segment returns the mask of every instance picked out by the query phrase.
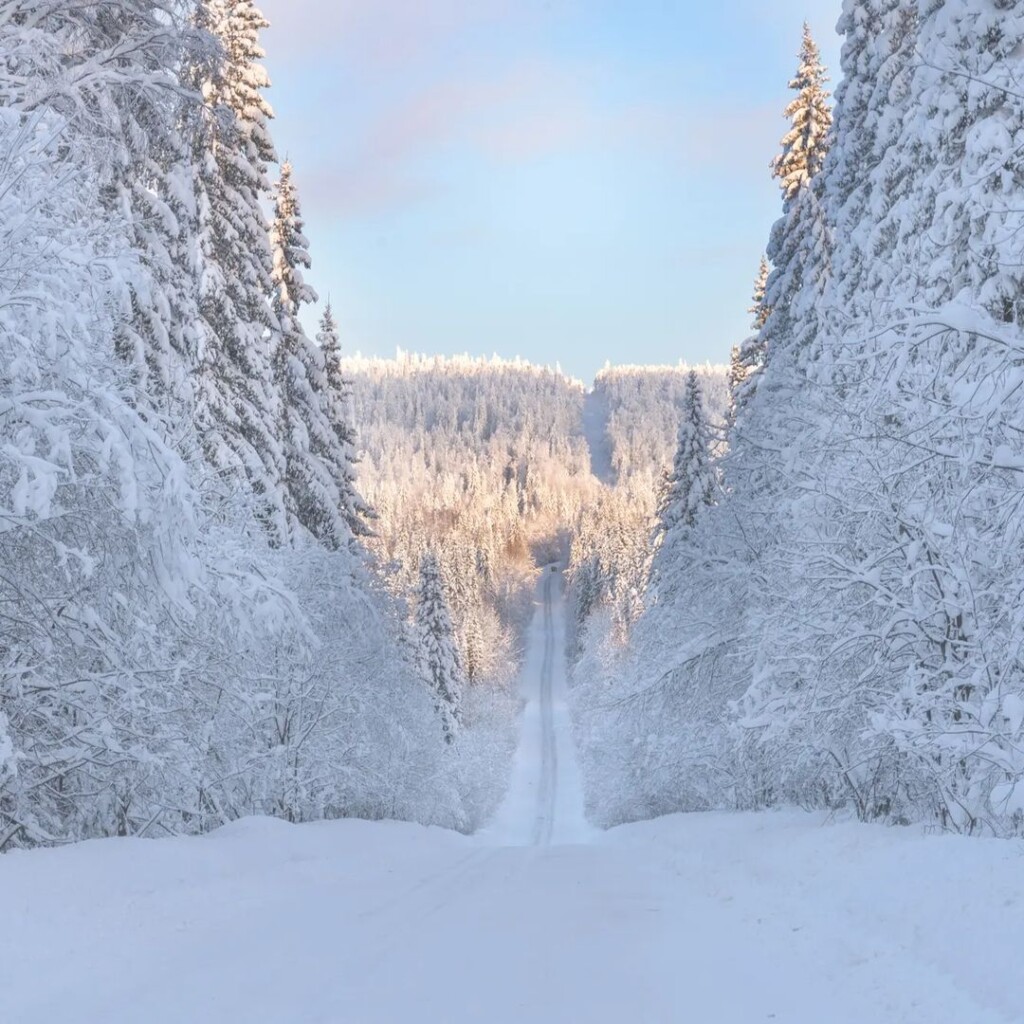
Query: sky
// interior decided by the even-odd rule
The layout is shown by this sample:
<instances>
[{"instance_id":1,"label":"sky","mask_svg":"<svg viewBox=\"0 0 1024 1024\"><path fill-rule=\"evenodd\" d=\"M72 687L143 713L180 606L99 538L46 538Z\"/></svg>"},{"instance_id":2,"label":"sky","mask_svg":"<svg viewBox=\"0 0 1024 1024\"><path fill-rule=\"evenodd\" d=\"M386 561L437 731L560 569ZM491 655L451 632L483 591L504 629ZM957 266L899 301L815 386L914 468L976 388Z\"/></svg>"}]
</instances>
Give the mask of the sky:
<instances>
[{"instance_id":1,"label":"sky","mask_svg":"<svg viewBox=\"0 0 1024 1024\"><path fill-rule=\"evenodd\" d=\"M264 33L276 147L294 165L314 266L308 277L323 299L330 297L347 351L392 356L397 348L424 353L518 356L561 368L588 382L604 363L726 362L731 346L750 333L748 309L757 266L782 200L767 168L786 126L782 116L806 18L830 67L838 71L837 0L465 0L262 0L271 28Z\"/></svg>"}]
</instances>

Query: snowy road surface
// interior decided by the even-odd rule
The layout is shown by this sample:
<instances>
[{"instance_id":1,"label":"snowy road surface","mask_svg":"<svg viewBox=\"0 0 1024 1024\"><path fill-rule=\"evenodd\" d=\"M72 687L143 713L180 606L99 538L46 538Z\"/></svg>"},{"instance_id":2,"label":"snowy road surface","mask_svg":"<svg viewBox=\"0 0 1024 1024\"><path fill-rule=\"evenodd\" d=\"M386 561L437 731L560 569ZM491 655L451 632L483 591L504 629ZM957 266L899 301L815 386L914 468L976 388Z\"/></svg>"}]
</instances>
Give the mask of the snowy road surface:
<instances>
[{"instance_id":1,"label":"snowy road surface","mask_svg":"<svg viewBox=\"0 0 1024 1024\"><path fill-rule=\"evenodd\" d=\"M584 826L564 698L564 615L559 574L541 580L523 684L528 703L510 794L491 829L474 838L408 824L347 821L294 826L266 819L244 820L198 840L106 840L0 857L0 1021L12 1024L250 1024L254 1022L554 1024L757 1024L991 1024L1024 1021L1020 950L1024 948L1024 853L1019 843L926 836L918 830L826 824L820 816L800 814L677 816L594 834Z\"/></svg>"},{"instance_id":2,"label":"snowy road surface","mask_svg":"<svg viewBox=\"0 0 1024 1024\"><path fill-rule=\"evenodd\" d=\"M526 704L522 718L521 735L509 791L491 826L483 831L479 838L490 845L512 846L586 842L592 835L583 815L583 798L566 699L565 608L562 591L564 583L561 573L545 570L538 583L534 615L527 642L527 652L520 684Z\"/></svg>"}]
</instances>

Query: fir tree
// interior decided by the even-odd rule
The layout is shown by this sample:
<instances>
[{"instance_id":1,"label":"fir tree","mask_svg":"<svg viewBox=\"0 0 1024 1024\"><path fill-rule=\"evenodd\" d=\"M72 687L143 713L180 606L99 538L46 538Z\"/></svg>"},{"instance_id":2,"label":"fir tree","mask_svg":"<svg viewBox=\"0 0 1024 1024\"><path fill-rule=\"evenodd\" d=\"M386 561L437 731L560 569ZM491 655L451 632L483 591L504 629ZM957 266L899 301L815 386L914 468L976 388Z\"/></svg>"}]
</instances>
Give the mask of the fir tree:
<instances>
[{"instance_id":1,"label":"fir tree","mask_svg":"<svg viewBox=\"0 0 1024 1024\"><path fill-rule=\"evenodd\" d=\"M792 126L782 141L782 151L772 164L772 174L779 179L784 198L782 217L773 225L765 258L773 268L766 278L756 314L764 317L755 339L750 341L743 361L750 366L745 387L747 400L760 386L765 367L783 347L796 345L798 313L791 308L796 296L806 299L810 293L801 291L806 280L815 282L818 289L824 289L831 246L819 179L831 142L832 115L824 85L828 77L806 23L798 71L790 85L798 94L784 111ZM802 341L808 341L807 323ZM790 375L775 375L776 381Z\"/></svg>"},{"instance_id":2,"label":"fir tree","mask_svg":"<svg viewBox=\"0 0 1024 1024\"><path fill-rule=\"evenodd\" d=\"M353 417L352 386L343 373L341 362L341 348L338 328L330 301L328 301L321 318L316 340L324 358L326 373L326 405L328 420L334 433L333 458L329 464L339 496L341 513L354 536L371 536L373 532L368 521L376 518L376 514L360 495L357 486L357 435Z\"/></svg>"},{"instance_id":3,"label":"fir tree","mask_svg":"<svg viewBox=\"0 0 1024 1024\"><path fill-rule=\"evenodd\" d=\"M842 311L846 323L883 304L889 292L888 282L894 269L892 252L901 227L888 216L907 184L896 154L905 144L902 114L913 78L910 72L916 49L917 5L903 0L863 0L844 9L837 28L845 37L842 53L843 73L836 91L835 137L838 144L831 147L827 160L829 218L838 238L851 243L836 246L830 307Z\"/></svg>"},{"instance_id":4,"label":"fir tree","mask_svg":"<svg viewBox=\"0 0 1024 1024\"><path fill-rule=\"evenodd\" d=\"M270 234L273 260L274 310L280 330L273 366L281 399L281 442L284 456L286 501L291 517L321 543L335 549L345 546L351 537L342 514L342 500L332 468L345 454L336 452L337 437L329 419L329 392L324 351L308 340L300 320L301 305L317 301L316 293L304 281L302 270L312 266L290 163L284 163L276 190L274 216Z\"/></svg>"},{"instance_id":5,"label":"fir tree","mask_svg":"<svg viewBox=\"0 0 1024 1024\"><path fill-rule=\"evenodd\" d=\"M443 732L447 742L452 743L457 736L461 717L461 707L464 678L438 558L433 551L428 551L421 557L419 581L416 596L417 654L418 667L432 694L436 708L441 718Z\"/></svg>"},{"instance_id":6,"label":"fir tree","mask_svg":"<svg viewBox=\"0 0 1024 1024\"><path fill-rule=\"evenodd\" d=\"M205 100L206 113L196 139L199 300L201 327L197 419L204 447L211 463L222 473L242 473L256 497L259 516L273 542L285 543L290 533L284 489L285 460L278 435L282 412L271 364L279 330L271 305L273 264L262 203L269 193L267 166L277 160L267 127L273 111L261 93L270 83L262 66L259 33L268 24L250 0L198 0L196 26L212 35L219 48L213 61L194 62L185 72Z\"/></svg>"},{"instance_id":7,"label":"fir tree","mask_svg":"<svg viewBox=\"0 0 1024 1024\"><path fill-rule=\"evenodd\" d=\"M748 311L753 317L753 329L758 332L763 328L770 312L766 299L767 286L771 268L767 256L762 255L752 297L753 303Z\"/></svg>"},{"instance_id":8,"label":"fir tree","mask_svg":"<svg viewBox=\"0 0 1024 1024\"><path fill-rule=\"evenodd\" d=\"M770 265L766 256L762 255L753 294L753 304L748 310L754 317L752 326L756 333L731 350L730 365L728 376L729 396L729 407L727 411L727 426L731 427L735 423L749 390L747 383L756 373L763 362L764 348L760 334L771 312L765 297L770 273Z\"/></svg>"},{"instance_id":9,"label":"fir tree","mask_svg":"<svg viewBox=\"0 0 1024 1024\"><path fill-rule=\"evenodd\" d=\"M778 179L786 202L792 201L800 191L821 169L832 122L832 112L828 101L830 95L824 87L829 78L820 58L820 51L811 34L809 26L805 22L798 71L788 87L798 94L785 109L785 116L791 121L791 127L781 141L782 151L772 162L772 174Z\"/></svg>"},{"instance_id":10,"label":"fir tree","mask_svg":"<svg viewBox=\"0 0 1024 1024\"><path fill-rule=\"evenodd\" d=\"M696 371L691 370L688 374L678 438L678 445L672 470L667 479L658 512L658 534L665 538L679 526L689 530L694 526L701 509L714 504L715 478L711 462L711 432L704 410L700 384Z\"/></svg>"}]
</instances>

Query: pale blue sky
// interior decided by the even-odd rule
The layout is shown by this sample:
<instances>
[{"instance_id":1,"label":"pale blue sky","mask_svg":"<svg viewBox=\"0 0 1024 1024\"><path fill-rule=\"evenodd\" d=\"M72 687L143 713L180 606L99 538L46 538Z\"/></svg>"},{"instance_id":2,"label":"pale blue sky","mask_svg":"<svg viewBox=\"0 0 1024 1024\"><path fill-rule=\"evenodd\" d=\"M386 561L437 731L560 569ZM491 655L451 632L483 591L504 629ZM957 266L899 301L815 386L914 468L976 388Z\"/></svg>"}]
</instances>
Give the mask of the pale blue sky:
<instances>
[{"instance_id":1,"label":"pale blue sky","mask_svg":"<svg viewBox=\"0 0 1024 1024\"><path fill-rule=\"evenodd\" d=\"M303 201L314 264L311 283L336 306L347 351L391 355L396 347L425 352L515 355L554 364L588 381L604 362L722 361L746 332L751 281L781 200L767 169L785 127L782 117L804 17L810 22L830 68L838 69L837 0L724 0L703 4L685 0L262 0L272 27L265 35L278 149L292 158Z\"/></svg>"}]
</instances>

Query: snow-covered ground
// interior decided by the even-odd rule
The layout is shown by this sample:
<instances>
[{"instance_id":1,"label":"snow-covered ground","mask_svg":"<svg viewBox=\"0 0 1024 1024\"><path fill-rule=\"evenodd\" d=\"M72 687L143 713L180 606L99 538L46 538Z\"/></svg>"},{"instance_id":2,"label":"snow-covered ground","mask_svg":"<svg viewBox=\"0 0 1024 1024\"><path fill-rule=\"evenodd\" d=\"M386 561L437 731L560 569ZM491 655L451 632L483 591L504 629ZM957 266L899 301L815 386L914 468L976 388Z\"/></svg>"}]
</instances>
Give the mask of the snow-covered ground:
<instances>
[{"instance_id":1,"label":"snow-covered ground","mask_svg":"<svg viewBox=\"0 0 1024 1024\"><path fill-rule=\"evenodd\" d=\"M681 815L595 834L584 826L564 704L564 616L559 575L542 578L524 678L524 734L509 797L491 828L473 838L408 824L347 821L294 826L267 819L246 819L199 840L106 840L0 857L0 1020L17 1024L289 1022L431 1024L526 1022L749 1024L764 1020L797 1024L991 1024L1024 1021L1024 847L1019 843L925 835L919 830L826 823L819 814Z\"/></svg>"}]
</instances>

